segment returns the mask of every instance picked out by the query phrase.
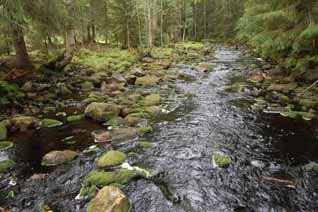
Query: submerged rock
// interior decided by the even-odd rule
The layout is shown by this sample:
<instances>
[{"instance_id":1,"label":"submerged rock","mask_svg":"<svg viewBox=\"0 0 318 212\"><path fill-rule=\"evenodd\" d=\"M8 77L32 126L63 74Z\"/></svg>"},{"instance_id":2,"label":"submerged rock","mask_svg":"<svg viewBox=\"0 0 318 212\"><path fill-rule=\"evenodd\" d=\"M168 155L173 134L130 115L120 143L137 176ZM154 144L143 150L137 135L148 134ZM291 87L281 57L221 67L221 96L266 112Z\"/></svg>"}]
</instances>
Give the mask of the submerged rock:
<instances>
[{"instance_id":1,"label":"submerged rock","mask_svg":"<svg viewBox=\"0 0 318 212\"><path fill-rule=\"evenodd\" d=\"M216 167L227 168L231 164L232 160L230 157L222 153L214 153L212 157L213 162L213 166Z\"/></svg>"},{"instance_id":2,"label":"submerged rock","mask_svg":"<svg viewBox=\"0 0 318 212\"><path fill-rule=\"evenodd\" d=\"M97 143L103 143L110 142L112 141L112 137L110 133L106 131L97 131L92 133L94 137L94 141Z\"/></svg>"},{"instance_id":3,"label":"submerged rock","mask_svg":"<svg viewBox=\"0 0 318 212\"><path fill-rule=\"evenodd\" d=\"M91 118L97 121L105 121L115 117L119 115L121 110L122 109L118 106L113 104L106 103L102 103L94 102L87 106L87 107L85 110L85 115L90 118Z\"/></svg>"},{"instance_id":4,"label":"submerged rock","mask_svg":"<svg viewBox=\"0 0 318 212\"><path fill-rule=\"evenodd\" d=\"M14 168L16 164L13 160L5 160L1 162L0 163L0 173L8 171L10 169Z\"/></svg>"},{"instance_id":5,"label":"submerged rock","mask_svg":"<svg viewBox=\"0 0 318 212\"><path fill-rule=\"evenodd\" d=\"M41 126L44 127L49 127L47 128L62 126L63 124L64 123L57 120L51 119L44 119L42 120L41 121Z\"/></svg>"},{"instance_id":6,"label":"submerged rock","mask_svg":"<svg viewBox=\"0 0 318 212\"><path fill-rule=\"evenodd\" d=\"M118 188L113 186L106 186L98 192L98 193L94 199L89 202L87 209L88 212L98 212L96 211L105 212L128 212L130 209L130 205L128 197Z\"/></svg>"},{"instance_id":7,"label":"submerged rock","mask_svg":"<svg viewBox=\"0 0 318 212\"><path fill-rule=\"evenodd\" d=\"M0 140L5 140L7 137L7 130L6 126L4 122L0 122Z\"/></svg>"},{"instance_id":8,"label":"submerged rock","mask_svg":"<svg viewBox=\"0 0 318 212\"><path fill-rule=\"evenodd\" d=\"M78 153L77 153L73 151L67 150L63 150L65 151L54 151L47 153L42 159L42 163L40 163L44 166L55 166L60 165L73 160L74 158L78 156Z\"/></svg>"},{"instance_id":9,"label":"submerged rock","mask_svg":"<svg viewBox=\"0 0 318 212\"><path fill-rule=\"evenodd\" d=\"M98 159L97 164L98 167L101 168L116 166L120 165L126 161L127 159L127 157L125 153L118 151L110 151L106 153L103 156Z\"/></svg>"}]
</instances>

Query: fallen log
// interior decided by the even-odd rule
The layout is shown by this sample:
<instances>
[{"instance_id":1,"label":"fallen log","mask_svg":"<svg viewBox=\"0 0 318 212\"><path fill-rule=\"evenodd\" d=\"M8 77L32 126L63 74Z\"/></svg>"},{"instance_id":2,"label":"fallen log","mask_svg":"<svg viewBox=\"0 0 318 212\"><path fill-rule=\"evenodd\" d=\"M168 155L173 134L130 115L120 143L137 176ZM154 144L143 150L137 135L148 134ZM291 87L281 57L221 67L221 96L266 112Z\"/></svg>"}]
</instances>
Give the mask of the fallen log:
<instances>
[{"instance_id":1,"label":"fallen log","mask_svg":"<svg viewBox=\"0 0 318 212\"><path fill-rule=\"evenodd\" d=\"M63 71L66 66L71 63L73 57L73 53L69 51L65 51L65 52L54 60L51 61L47 64L43 65L45 68L54 71Z\"/></svg>"},{"instance_id":2,"label":"fallen log","mask_svg":"<svg viewBox=\"0 0 318 212\"><path fill-rule=\"evenodd\" d=\"M265 181L269 181L274 183L285 184L283 185L289 188L296 188L297 183L293 181L289 180L282 179L270 177L269 177L264 176L260 178Z\"/></svg>"}]
</instances>

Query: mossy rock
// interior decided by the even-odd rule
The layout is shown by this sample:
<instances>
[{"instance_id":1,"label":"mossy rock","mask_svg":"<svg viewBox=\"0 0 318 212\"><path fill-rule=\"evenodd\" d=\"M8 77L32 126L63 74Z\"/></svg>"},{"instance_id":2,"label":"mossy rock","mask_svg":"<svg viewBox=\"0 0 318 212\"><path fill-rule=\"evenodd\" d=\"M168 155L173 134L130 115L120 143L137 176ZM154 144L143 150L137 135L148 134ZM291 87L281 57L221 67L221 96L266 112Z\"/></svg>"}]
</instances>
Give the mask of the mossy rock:
<instances>
[{"instance_id":1,"label":"mossy rock","mask_svg":"<svg viewBox=\"0 0 318 212\"><path fill-rule=\"evenodd\" d=\"M127 157L125 153L118 151L110 151L106 153L103 156L98 159L97 164L98 167L101 168L116 166L120 165L126 161L127 159Z\"/></svg>"},{"instance_id":2,"label":"mossy rock","mask_svg":"<svg viewBox=\"0 0 318 212\"><path fill-rule=\"evenodd\" d=\"M126 155L130 158L133 157L139 157L139 154L138 154L134 152L130 152Z\"/></svg>"},{"instance_id":3,"label":"mossy rock","mask_svg":"<svg viewBox=\"0 0 318 212\"><path fill-rule=\"evenodd\" d=\"M111 119L105 124L108 126L124 126L128 125L127 121L123 118L121 117L115 117Z\"/></svg>"},{"instance_id":4,"label":"mossy rock","mask_svg":"<svg viewBox=\"0 0 318 212\"><path fill-rule=\"evenodd\" d=\"M0 173L8 171L10 169L14 168L16 164L13 160L7 160L0 162Z\"/></svg>"},{"instance_id":5,"label":"mossy rock","mask_svg":"<svg viewBox=\"0 0 318 212\"><path fill-rule=\"evenodd\" d=\"M63 125L63 122L57 120L51 119L44 119L42 120L41 121L41 126L43 127L47 127L49 128L61 126Z\"/></svg>"},{"instance_id":6,"label":"mossy rock","mask_svg":"<svg viewBox=\"0 0 318 212\"><path fill-rule=\"evenodd\" d=\"M303 109L307 109L308 110L312 108L316 108L317 104L318 106L318 102L317 100L309 99L301 99L300 98L299 103L303 108Z\"/></svg>"},{"instance_id":7,"label":"mossy rock","mask_svg":"<svg viewBox=\"0 0 318 212\"><path fill-rule=\"evenodd\" d=\"M87 107L85 110L85 115L88 117L93 119L97 121L106 121L118 116L120 114L121 108L118 106L114 104L104 103L94 102L87 106Z\"/></svg>"},{"instance_id":8,"label":"mossy rock","mask_svg":"<svg viewBox=\"0 0 318 212\"><path fill-rule=\"evenodd\" d=\"M84 81L86 82L81 83L81 85L80 85L82 89L86 91L89 90L94 89L94 84L93 83L89 81Z\"/></svg>"},{"instance_id":9,"label":"mossy rock","mask_svg":"<svg viewBox=\"0 0 318 212\"><path fill-rule=\"evenodd\" d=\"M125 121L126 120L128 124L133 125L146 118L147 118L148 115L145 113L132 113L128 115L125 117Z\"/></svg>"},{"instance_id":10,"label":"mossy rock","mask_svg":"<svg viewBox=\"0 0 318 212\"><path fill-rule=\"evenodd\" d=\"M63 164L73 160L74 159L78 156L78 153L70 150L65 150L63 151L52 151L46 154L42 159L41 165L44 166L55 166Z\"/></svg>"},{"instance_id":11,"label":"mossy rock","mask_svg":"<svg viewBox=\"0 0 318 212\"><path fill-rule=\"evenodd\" d=\"M158 84L159 80L159 78L155 76L147 75L146 76L138 78L137 79L135 83L137 85L143 86L145 87L149 86L153 86L157 84Z\"/></svg>"},{"instance_id":12,"label":"mossy rock","mask_svg":"<svg viewBox=\"0 0 318 212\"><path fill-rule=\"evenodd\" d=\"M68 116L67 119L68 122L76 122L82 120L84 117L84 115L70 115L72 116Z\"/></svg>"},{"instance_id":13,"label":"mossy rock","mask_svg":"<svg viewBox=\"0 0 318 212\"><path fill-rule=\"evenodd\" d=\"M144 103L145 106L151 106L160 105L161 99L160 95L158 94L153 94L146 96L143 103Z\"/></svg>"},{"instance_id":14,"label":"mossy rock","mask_svg":"<svg viewBox=\"0 0 318 212\"><path fill-rule=\"evenodd\" d=\"M118 188L114 186L107 186L105 187L99 191L95 198L90 201L87 207L87 212L95 212L99 211L108 212L129 212L130 210L130 203L128 197Z\"/></svg>"},{"instance_id":15,"label":"mossy rock","mask_svg":"<svg viewBox=\"0 0 318 212\"><path fill-rule=\"evenodd\" d=\"M231 165L232 160L229 156L219 153L214 153L212 157L213 163L215 166L225 168L229 167L230 163Z\"/></svg>"},{"instance_id":16,"label":"mossy rock","mask_svg":"<svg viewBox=\"0 0 318 212\"><path fill-rule=\"evenodd\" d=\"M142 136L149 133L153 132L153 128L150 126L144 126L146 127L141 127L137 129L137 134L140 136Z\"/></svg>"},{"instance_id":17,"label":"mossy rock","mask_svg":"<svg viewBox=\"0 0 318 212\"><path fill-rule=\"evenodd\" d=\"M13 145L13 143L8 141L2 141L4 142L0 142L0 151L6 150L12 147Z\"/></svg>"},{"instance_id":18,"label":"mossy rock","mask_svg":"<svg viewBox=\"0 0 318 212\"><path fill-rule=\"evenodd\" d=\"M5 140L7 137L7 129L5 124L2 120L2 122L0 122L0 140Z\"/></svg>"},{"instance_id":19,"label":"mossy rock","mask_svg":"<svg viewBox=\"0 0 318 212\"><path fill-rule=\"evenodd\" d=\"M121 169L118 171L97 171L95 170L90 172L83 180L83 185L86 186L90 186L94 185L98 187L101 187L109 185L115 183L122 185L124 185L131 181L134 178L139 177L143 177L146 175L140 171L136 170Z\"/></svg>"},{"instance_id":20,"label":"mossy rock","mask_svg":"<svg viewBox=\"0 0 318 212\"><path fill-rule=\"evenodd\" d=\"M137 145L138 147L143 148L151 148L155 145L153 143L144 141L140 141L142 142L138 142Z\"/></svg>"},{"instance_id":21,"label":"mossy rock","mask_svg":"<svg viewBox=\"0 0 318 212\"><path fill-rule=\"evenodd\" d=\"M149 106L144 108L145 112L151 115L155 115L160 113L161 111L161 110L160 106Z\"/></svg>"}]
</instances>

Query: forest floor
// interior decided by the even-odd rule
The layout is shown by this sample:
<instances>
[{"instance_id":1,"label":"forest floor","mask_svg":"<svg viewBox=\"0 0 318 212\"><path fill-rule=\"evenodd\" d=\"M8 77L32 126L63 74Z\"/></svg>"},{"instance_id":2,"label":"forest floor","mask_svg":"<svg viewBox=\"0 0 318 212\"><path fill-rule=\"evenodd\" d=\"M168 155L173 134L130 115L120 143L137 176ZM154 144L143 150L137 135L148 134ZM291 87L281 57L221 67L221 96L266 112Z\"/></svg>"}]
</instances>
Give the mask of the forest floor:
<instances>
[{"instance_id":1,"label":"forest floor","mask_svg":"<svg viewBox=\"0 0 318 212\"><path fill-rule=\"evenodd\" d=\"M305 170L307 175L317 169L318 165L310 162L318 159L313 151L318 148L313 142L316 130L310 120L315 119L318 103L315 97L316 87L299 83L282 71L262 60L250 56L246 50L187 42L174 45L169 48L157 48L142 56L136 52L116 49L104 51L77 50L72 63L62 73L40 69L17 85L0 80L0 86L6 93L0 100L6 107L2 108L0 127L0 173L0 204L15 211L57 210L83 211L87 203L98 193L89 205L89 211L100 210L97 206L107 190L98 190L110 184L113 192L117 192L119 199L125 195L114 189L119 187L129 196L136 211L161 211L185 211L204 211L210 208L247 208L257 210L263 206L246 200L236 192L244 190L257 196L256 200L269 207L270 203L278 202L274 209L290 209L297 204L300 209L314 208L313 197L303 186L311 186L312 182L307 178L293 176L295 171ZM223 184L235 189L224 188L220 197L215 193L208 195L211 190L221 189L208 186L200 191L181 188L196 178L195 172L202 180L194 183L192 189L200 189L202 184L213 184L207 175L216 180L223 176L233 176L236 180ZM272 143L271 136L278 140L280 157L268 143ZM306 137L309 143L302 147L296 144L298 137ZM239 186L246 177L255 184L243 188ZM262 179L278 186L264 186L253 177ZM294 189L289 201L284 199L286 190ZM269 116L259 118L256 111L265 112ZM123 200L119 207L125 208L127 203ZM267 197L270 192L277 194L273 198ZM290 149L284 139L291 140ZM299 178L304 185L297 187ZM180 146L176 146L176 141L180 141ZM304 199L297 195L300 191ZM216 204L217 197L222 202ZM228 200L230 206L223 205ZM211 147L210 139L215 142ZM268 151L273 158L268 158ZM154 185L143 180L150 180ZM238 136L240 144L236 144ZM247 146L253 146L253 151ZM273 126L263 128L269 124ZM294 128L300 124L304 126Z\"/></svg>"}]
</instances>

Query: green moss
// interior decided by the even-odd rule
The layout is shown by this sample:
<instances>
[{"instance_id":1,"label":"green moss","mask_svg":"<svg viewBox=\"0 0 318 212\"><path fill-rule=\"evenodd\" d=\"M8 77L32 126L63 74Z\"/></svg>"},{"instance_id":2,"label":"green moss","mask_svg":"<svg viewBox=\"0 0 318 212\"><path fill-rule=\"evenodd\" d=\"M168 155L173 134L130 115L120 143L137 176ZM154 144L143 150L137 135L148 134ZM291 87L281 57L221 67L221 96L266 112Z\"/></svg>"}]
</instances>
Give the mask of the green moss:
<instances>
[{"instance_id":1,"label":"green moss","mask_svg":"<svg viewBox=\"0 0 318 212\"><path fill-rule=\"evenodd\" d=\"M214 153L216 154L213 154L212 159L215 164L219 167L226 168L230 165L232 161L230 157L226 155L218 153Z\"/></svg>"},{"instance_id":2,"label":"green moss","mask_svg":"<svg viewBox=\"0 0 318 212\"><path fill-rule=\"evenodd\" d=\"M16 163L12 160L6 160L1 162L0 163L0 173L3 172L4 172L10 169L15 167Z\"/></svg>"},{"instance_id":3,"label":"green moss","mask_svg":"<svg viewBox=\"0 0 318 212\"><path fill-rule=\"evenodd\" d=\"M13 143L8 141L2 141L4 142L0 142L0 151L3 150L5 150L13 146Z\"/></svg>"},{"instance_id":4,"label":"green moss","mask_svg":"<svg viewBox=\"0 0 318 212\"><path fill-rule=\"evenodd\" d=\"M188 41L184 42L180 42L176 44L177 49L178 48L182 48L188 50L202 50L204 48L204 44L199 42L193 42Z\"/></svg>"},{"instance_id":5,"label":"green moss","mask_svg":"<svg viewBox=\"0 0 318 212\"><path fill-rule=\"evenodd\" d=\"M81 85L80 85L83 90L90 90L94 88L94 84L93 83L89 81L84 81L86 82L81 83Z\"/></svg>"},{"instance_id":6,"label":"green moss","mask_svg":"<svg viewBox=\"0 0 318 212\"><path fill-rule=\"evenodd\" d=\"M121 169L118 171L111 172L101 171L93 171L91 172L84 178L83 183L86 186L90 186L94 185L98 187L104 187L104 186L116 183L117 184L124 185L126 184L134 178L139 177L144 177L145 175L144 173L136 169L131 170L125 169Z\"/></svg>"},{"instance_id":7,"label":"green moss","mask_svg":"<svg viewBox=\"0 0 318 212\"><path fill-rule=\"evenodd\" d=\"M153 128L150 126L144 126L146 127L141 127L137 129L137 134L140 136L142 136L148 133L149 133L153 132Z\"/></svg>"},{"instance_id":8,"label":"green moss","mask_svg":"<svg viewBox=\"0 0 318 212\"><path fill-rule=\"evenodd\" d=\"M44 127L50 127L48 128L62 126L63 124L64 123L57 120L51 119L43 119L41 122L41 126Z\"/></svg>"},{"instance_id":9,"label":"green moss","mask_svg":"<svg viewBox=\"0 0 318 212\"><path fill-rule=\"evenodd\" d=\"M146 96L143 103L144 103L145 106L149 106L160 105L161 98L159 94L152 94L147 96Z\"/></svg>"},{"instance_id":10,"label":"green moss","mask_svg":"<svg viewBox=\"0 0 318 212\"><path fill-rule=\"evenodd\" d=\"M141 141L142 142L138 142L137 145L138 147L143 148L151 148L155 145L154 144L149 142Z\"/></svg>"},{"instance_id":11,"label":"green moss","mask_svg":"<svg viewBox=\"0 0 318 212\"><path fill-rule=\"evenodd\" d=\"M2 122L0 122L0 140L5 140L7 137L7 129L5 124L2 120Z\"/></svg>"},{"instance_id":12,"label":"green moss","mask_svg":"<svg viewBox=\"0 0 318 212\"><path fill-rule=\"evenodd\" d=\"M148 75L143 77L137 78L137 79L135 83L137 85L143 86L145 87L149 86L153 86L157 84L158 84L159 80L159 78L155 76L152 76Z\"/></svg>"},{"instance_id":13,"label":"green moss","mask_svg":"<svg viewBox=\"0 0 318 212\"><path fill-rule=\"evenodd\" d=\"M84 117L84 115L70 115L72 116L68 116L67 119L68 122L74 122L82 120Z\"/></svg>"},{"instance_id":14,"label":"green moss","mask_svg":"<svg viewBox=\"0 0 318 212\"><path fill-rule=\"evenodd\" d=\"M125 119L129 124L135 124L139 122L141 120L147 118L148 115L145 113L140 112L138 113L132 113L126 116Z\"/></svg>"},{"instance_id":15,"label":"green moss","mask_svg":"<svg viewBox=\"0 0 318 212\"><path fill-rule=\"evenodd\" d=\"M127 157L125 153L118 151L109 151L100 158L99 158L97 162L97 166L101 168L115 166L120 165L126 161L127 159Z\"/></svg>"},{"instance_id":16,"label":"green moss","mask_svg":"<svg viewBox=\"0 0 318 212\"><path fill-rule=\"evenodd\" d=\"M95 185L91 185L93 186L89 186L81 188L80 193L80 198L86 197L91 198L95 196L97 194L98 190L97 186Z\"/></svg>"}]
</instances>

